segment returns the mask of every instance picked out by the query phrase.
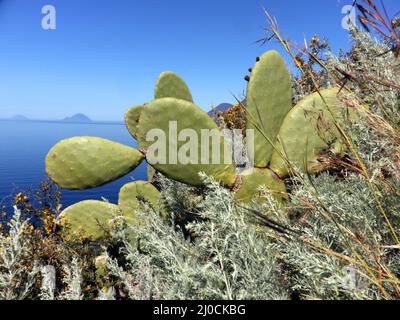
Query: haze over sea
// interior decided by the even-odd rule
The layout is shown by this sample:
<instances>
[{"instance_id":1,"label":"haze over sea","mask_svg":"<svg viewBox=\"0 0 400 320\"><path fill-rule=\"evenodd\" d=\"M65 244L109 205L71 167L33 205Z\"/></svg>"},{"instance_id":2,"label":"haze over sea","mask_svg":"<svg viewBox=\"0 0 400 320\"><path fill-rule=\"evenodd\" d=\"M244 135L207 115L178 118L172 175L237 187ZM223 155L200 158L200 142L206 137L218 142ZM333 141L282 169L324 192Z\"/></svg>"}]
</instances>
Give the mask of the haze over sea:
<instances>
[{"instance_id":1,"label":"haze over sea","mask_svg":"<svg viewBox=\"0 0 400 320\"><path fill-rule=\"evenodd\" d=\"M16 193L32 188L38 188L41 181L47 179L45 171L45 158L48 151L60 140L75 136L97 136L136 147L136 143L124 126L120 125L88 123L89 124L18 121L0 121L0 204L10 207L12 203L13 197ZM82 191L74 191L62 190L62 202L64 208L79 201L90 199L99 200L103 197L117 204L119 188L131 180L147 180L146 164L142 162L141 166L126 176L114 182L95 189Z\"/></svg>"}]
</instances>

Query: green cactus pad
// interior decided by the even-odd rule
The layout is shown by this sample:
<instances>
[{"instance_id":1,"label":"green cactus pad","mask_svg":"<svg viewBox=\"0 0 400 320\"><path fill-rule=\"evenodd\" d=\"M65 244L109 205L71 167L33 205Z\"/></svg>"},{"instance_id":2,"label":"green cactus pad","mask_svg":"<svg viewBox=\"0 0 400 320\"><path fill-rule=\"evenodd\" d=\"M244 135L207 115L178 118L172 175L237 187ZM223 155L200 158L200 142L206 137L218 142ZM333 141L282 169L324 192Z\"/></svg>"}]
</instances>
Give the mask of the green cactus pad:
<instances>
[{"instance_id":1,"label":"green cactus pad","mask_svg":"<svg viewBox=\"0 0 400 320\"><path fill-rule=\"evenodd\" d=\"M265 169L259 169L255 168L255 169L246 170L240 175L241 179L241 185L239 190L235 194L235 199L240 202L245 203L250 203L253 199L257 199L261 202L265 200L261 196L259 189L260 186L264 186L270 190L272 195L279 201L283 201L288 198L286 188L284 182L275 175L271 170Z\"/></svg>"},{"instance_id":2,"label":"green cactus pad","mask_svg":"<svg viewBox=\"0 0 400 320\"><path fill-rule=\"evenodd\" d=\"M279 135L280 142L278 149L281 153L275 152L273 155L270 168L281 177L287 176L290 172L288 165L280 155L285 153L291 164L303 171L307 168L310 173L318 172L318 163L317 159L321 152L325 150L330 150L333 152L339 152L344 148L338 148L339 133L333 122L332 115L328 110L319 93L317 92L307 97L301 101L289 112L282 125ZM340 101L337 97L338 89L327 89L320 91L330 109L337 118L338 121L343 121L342 107Z\"/></svg>"},{"instance_id":3,"label":"green cactus pad","mask_svg":"<svg viewBox=\"0 0 400 320\"><path fill-rule=\"evenodd\" d=\"M65 239L70 241L79 240L88 240L88 239L96 241L105 236L107 229L111 227L111 222L116 215L117 217L120 213L118 206L106 202L91 200L87 200L75 204L65 209L62 214L65 218L66 225L62 231L62 234Z\"/></svg>"},{"instance_id":4,"label":"green cactus pad","mask_svg":"<svg viewBox=\"0 0 400 320\"><path fill-rule=\"evenodd\" d=\"M236 179L235 167L234 167L231 154L224 160L224 140L215 122L200 108L192 103L182 100L171 98L156 99L148 105L150 106L143 111L139 122L138 139L141 150L145 151L147 161L158 171L170 178L194 186L199 186L204 183L199 176L200 171L222 182L225 186L232 187ZM220 135L217 141L218 144L213 151L220 150L220 160L214 159L213 158L217 152L211 152L211 139L203 139L210 141L210 148L206 148L206 143L202 143L202 129L205 133L213 130ZM170 130L175 137L185 129L195 134L195 138L193 152L186 151L181 147L193 146L188 140L182 141L178 141L178 139L170 139ZM181 157L174 158L170 149L181 152L188 156L186 159L187 163L182 164ZM166 157L157 162L156 144L165 149L163 153ZM146 136L151 133L155 134L154 141L146 141ZM175 123L177 135L173 127ZM165 137L166 144L161 140ZM209 155L205 156L208 151ZM202 153L202 146L204 150Z\"/></svg>"},{"instance_id":5,"label":"green cactus pad","mask_svg":"<svg viewBox=\"0 0 400 320\"><path fill-rule=\"evenodd\" d=\"M271 159L274 149L270 142L276 144L276 137L283 121L286 115L292 107L292 95L291 78L287 67L283 59L277 51L270 51L262 55L252 70L247 92L247 129L254 130L254 166L262 168L267 167Z\"/></svg>"},{"instance_id":6,"label":"green cactus pad","mask_svg":"<svg viewBox=\"0 0 400 320\"><path fill-rule=\"evenodd\" d=\"M155 99L168 98L174 98L184 100L190 102L194 102L190 91L187 85L183 79L173 72L168 71L162 73L159 77L156 84L155 91Z\"/></svg>"},{"instance_id":7,"label":"green cactus pad","mask_svg":"<svg viewBox=\"0 0 400 320\"><path fill-rule=\"evenodd\" d=\"M137 127L141 113L146 106L147 105L140 105L138 106L132 107L128 109L128 110L125 114L125 123L128 130L132 136L136 139L137 139Z\"/></svg>"},{"instance_id":8,"label":"green cactus pad","mask_svg":"<svg viewBox=\"0 0 400 320\"><path fill-rule=\"evenodd\" d=\"M94 188L115 180L128 173L139 165L144 157L140 152L130 147L114 142L100 138L94 137L74 137L60 142L50 150L46 158L46 171L49 177L62 188L74 190Z\"/></svg>"},{"instance_id":9,"label":"green cactus pad","mask_svg":"<svg viewBox=\"0 0 400 320\"><path fill-rule=\"evenodd\" d=\"M151 183L143 181L136 181L127 184L122 187L119 194L119 206L128 222L139 223L141 222L137 220L136 216L136 212L140 207L141 203L145 203L146 202L155 207L159 205L160 193Z\"/></svg>"}]
</instances>

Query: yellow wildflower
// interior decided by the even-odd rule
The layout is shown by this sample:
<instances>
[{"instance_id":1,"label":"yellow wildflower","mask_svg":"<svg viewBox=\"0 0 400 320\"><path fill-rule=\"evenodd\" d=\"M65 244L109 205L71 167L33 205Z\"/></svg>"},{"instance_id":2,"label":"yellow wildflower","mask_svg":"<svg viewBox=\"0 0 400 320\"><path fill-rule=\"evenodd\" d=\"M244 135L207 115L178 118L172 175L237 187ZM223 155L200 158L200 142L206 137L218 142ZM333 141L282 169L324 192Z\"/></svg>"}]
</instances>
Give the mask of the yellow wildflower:
<instances>
[{"instance_id":1,"label":"yellow wildflower","mask_svg":"<svg viewBox=\"0 0 400 320\"><path fill-rule=\"evenodd\" d=\"M317 36L317 34L315 34L313 38L311 40L312 43L315 44L320 42L320 40Z\"/></svg>"},{"instance_id":2,"label":"yellow wildflower","mask_svg":"<svg viewBox=\"0 0 400 320\"><path fill-rule=\"evenodd\" d=\"M295 61L295 63L297 67L301 67L302 63L302 60L298 58L296 58Z\"/></svg>"}]
</instances>

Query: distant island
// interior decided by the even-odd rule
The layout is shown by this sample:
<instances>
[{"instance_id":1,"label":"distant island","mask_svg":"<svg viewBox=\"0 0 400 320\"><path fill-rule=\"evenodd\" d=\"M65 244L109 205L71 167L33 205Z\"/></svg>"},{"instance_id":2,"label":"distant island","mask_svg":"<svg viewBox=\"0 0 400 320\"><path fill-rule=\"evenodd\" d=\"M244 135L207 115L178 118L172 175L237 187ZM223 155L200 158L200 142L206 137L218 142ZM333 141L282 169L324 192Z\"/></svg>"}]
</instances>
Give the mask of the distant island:
<instances>
[{"instance_id":1,"label":"distant island","mask_svg":"<svg viewBox=\"0 0 400 320\"><path fill-rule=\"evenodd\" d=\"M66 117L66 118L60 120L38 119L30 119L22 115L17 115L10 118L0 119L0 121L6 121L27 122L38 122L57 123L80 124L107 124L118 125L122 125L125 123L122 121L96 121L92 120L87 116L81 113L79 113L70 117Z\"/></svg>"},{"instance_id":2,"label":"distant island","mask_svg":"<svg viewBox=\"0 0 400 320\"><path fill-rule=\"evenodd\" d=\"M119 125L123 125L125 121L99 121L90 119L86 114L78 113L73 116L58 120L44 119L30 119L23 115L16 115L10 118L0 118L0 121L5 121L26 122L38 122L55 123L78 124L104 124ZM227 103L222 103L208 112L208 113L211 118L216 119L219 113L226 111L234 105Z\"/></svg>"},{"instance_id":3,"label":"distant island","mask_svg":"<svg viewBox=\"0 0 400 320\"><path fill-rule=\"evenodd\" d=\"M17 115L11 118L10 119L10 120L15 121L28 121L30 120L26 117L22 115Z\"/></svg>"},{"instance_id":4,"label":"distant island","mask_svg":"<svg viewBox=\"0 0 400 320\"><path fill-rule=\"evenodd\" d=\"M93 122L90 118L83 114L79 113L71 117L68 117L62 120L63 122L74 123L89 123Z\"/></svg>"}]
</instances>

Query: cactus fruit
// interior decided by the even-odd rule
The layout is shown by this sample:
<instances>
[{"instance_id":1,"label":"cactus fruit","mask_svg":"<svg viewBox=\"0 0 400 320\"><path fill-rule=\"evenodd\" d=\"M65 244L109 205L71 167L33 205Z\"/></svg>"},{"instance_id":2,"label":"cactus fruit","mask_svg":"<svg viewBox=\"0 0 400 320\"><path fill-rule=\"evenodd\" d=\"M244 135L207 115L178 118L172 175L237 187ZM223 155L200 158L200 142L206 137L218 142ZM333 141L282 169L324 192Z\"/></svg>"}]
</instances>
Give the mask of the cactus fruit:
<instances>
[{"instance_id":1,"label":"cactus fruit","mask_svg":"<svg viewBox=\"0 0 400 320\"><path fill-rule=\"evenodd\" d=\"M240 176L241 184L240 188L235 194L235 198L238 202L245 203L250 203L254 199L262 203L264 200L259 190L259 186L265 186L278 201L282 201L288 198L286 188L284 182L277 177L271 170L265 169L260 169L257 168L244 171Z\"/></svg>"},{"instance_id":2,"label":"cactus fruit","mask_svg":"<svg viewBox=\"0 0 400 320\"><path fill-rule=\"evenodd\" d=\"M75 204L67 208L63 212L67 226L67 227L63 229L63 237L67 240L71 240L79 238L83 240L98 240L105 236L107 228L110 228L110 223L114 217L120 215L120 210L116 205L101 201L87 200Z\"/></svg>"},{"instance_id":3,"label":"cactus fruit","mask_svg":"<svg viewBox=\"0 0 400 320\"><path fill-rule=\"evenodd\" d=\"M286 115L292 107L292 95L291 78L287 67L283 59L277 51L269 51L260 57L252 70L247 92L247 129L254 129L254 163L256 167L263 168L267 167L271 159L274 149L272 144L276 144L276 138L282 123Z\"/></svg>"},{"instance_id":4,"label":"cactus fruit","mask_svg":"<svg viewBox=\"0 0 400 320\"><path fill-rule=\"evenodd\" d=\"M125 124L128 130L132 136L136 139L137 139L137 127L141 113L146 107L146 105L141 105L129 108L125 115Z\"/></svg>"},{"instance_id":5,"label":"cactus fruit","mask_svg":"<svg viewBox=\"0 0 400 320\"><path fill-rule=\"evenodd\" d=\"M137 133L140 148L146 155L147 161L158 171L171 178L180 182L195 186L203 185L203 182L199 176L199 172L203 172L221 182L226 186L231 187L235 184L236 176L231 153L225 157L225 152L224 139L214 121L200 108L192 103L182 100L171 98L164 98L155 100L149 103L148 107L143 110L139 121L138 134ZM163 134L165 141L160 141L164 149L161 153L165 153L164 162L157 159L161 151L159 150L158 154L153 150L149 152L150 148L154 148L155 144L148 135L152 129ZM202 138L203 129L208 133L213 131L218 134L217 149L213 150L211 140L207 138L209 145L205 153L202 149L206 144ZM181 139L177 137L177 133L182 133L184 129L190 130L199 141L187 141L188 137ZM187 156L188 164L182 164L175 156L179 157L183 149L189 145L195 150L186 150L185 156ZM216 162L213 156L217 153L212 151L219 151L220 155L220 159ZM172 128L174 122L177 128Z\"/></svg>"},{"instance_id":6,"label":"cactus fruit","mask_svg":"<svg viewBox=\"0 0 400 320\"><path fill-rule=\"evenodd\" d=\"M60 142L50 150L46 158L46 170L49 177L61 187L72 190L94 188L115 180L130 172L140 164L144 157L141 153L133 148L114 142L108 140L95 137L74 137Z\"/></svg>"},{"instance_id":7,"label":"cactus fruit","mask_svg":"<svg viewBox=\"0 0 400 320\"><path fill-rule=\"evenodd\" d=\"M337 149L337 141L340 136L338 131L333 121L332 115L333 113L339 122L343 121L342 108L339 100L337 97L338 89L328 89L315 93L307 97L301 101L289 112L284 121L280 130L278 147L279 153L275 151L273 155L270 168L281 177L287 176L291 171L287 163L280 155L285 155L291 164L297 167L303 171L307 170L311 173L315 172L318 164L317 158L323 150L332 150ZM321 99L320 92L323 97ZM325 106L328 105L329 109Z\"/></svg>"},{"instance_id":8,"label":"cactus fruit","mask_svg":"<svg viewBox=\"0 0 400 320\"><path fill-rule=\"evenodd\" d=\"M168 98L174 98L184 100L190 102L194 102L190 91L183 79L173 72L168 71L162 73L159 77L156 84L155 91L155 99Z\"/></svg>"},{"instance_id":9,"label":"cactus fruit","mask_svg":"<svg viewBox=\"0 0 400 320\"><path fill-rule=\"evenodd\" d=\"M137 221L136 216L136 212L139 208L142 203L148 203L154 207L158 206L160 198L160 193L151 183L143 181L137 181L126 184L122 187L119 194L119 205L125 218L126 218L128 223L140 224L140 221Z\"/></svg>"}]
</instances>

